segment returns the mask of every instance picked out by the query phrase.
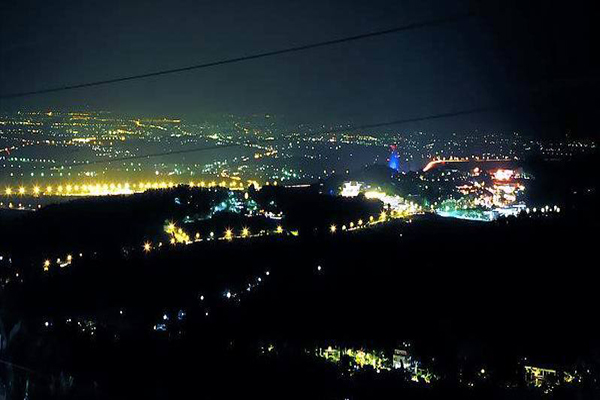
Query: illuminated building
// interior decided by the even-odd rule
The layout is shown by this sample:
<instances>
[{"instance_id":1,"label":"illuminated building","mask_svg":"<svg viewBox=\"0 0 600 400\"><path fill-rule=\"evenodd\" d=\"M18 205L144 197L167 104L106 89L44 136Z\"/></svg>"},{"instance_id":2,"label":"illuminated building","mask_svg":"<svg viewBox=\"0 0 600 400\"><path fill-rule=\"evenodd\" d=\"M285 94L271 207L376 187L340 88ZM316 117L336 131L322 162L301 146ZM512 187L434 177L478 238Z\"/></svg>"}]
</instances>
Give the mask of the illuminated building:
<instances>
[{"instance_id":1,"label":"illuminated building","mask_svg":"<svg viewBox=\"0 0 600 400\"><path fill-rule=\"evenodd\" d=\"M557 376L557 370L535 366L526 365L524 366L525 372L525 377L527 383L533 386L540 387L546 382L551 380L555 380Z\"/></svg>"},{"instance_id":2,"label":"illuminated building","mask_svg":"<svg viewBox=\"0 0 600 400\"><path fill-rule=\"evenodd\" d=\"M344 182L342 189L340 194L345 197L357 197L360 192L361 188L364 184L360 182Z\"/></svg>"},{"instance_id":3,"label":"illuminated building","mask_svg":"<svg viewBox=\"0 0 600 400\"><path fill-rule=\"evenodd\" d=\"M391 358L388 352L380 350L368 349L363 348L357 349L349 347L347 348L342 348L335 346L329 346L326 348L317 347L314 352L315 356L322 358L335 364L340 364L345 356L350 364L350 370L354 371L365 368L371 368L377 371L397 369L401 368L409 373L411 380L416 381L422 381L429 383L438 378L432 372L427 369L422 367L420 362L409 355L407 350L395 349Z\"/></svg>"},{"instance_id":4,"label":"illuminated building","mask_svg":"<svg viewBox=\"0 0 600 400\"><path fill-rule=\"evenodd\" d=\"M388 167L393 170L398 171L400 170L400 166L399 157L396 146L392 144L391 149L392 150L388 161Z\"/></svg>"},{"instance_id":5,"label":"illuminated building","mask_svg":"<svg viewBox=\"0 0 600 400\"><path fill-rule=\"evenodd\" d=\"M528 365L524 365L525 381L529 386L540 387L544 387L547 389L552 389L553 387L565 384L581 383L582 379L582 374L576 370L567 370L563 368L557 368L552 366Z\"/></svg>"}]
</instances>

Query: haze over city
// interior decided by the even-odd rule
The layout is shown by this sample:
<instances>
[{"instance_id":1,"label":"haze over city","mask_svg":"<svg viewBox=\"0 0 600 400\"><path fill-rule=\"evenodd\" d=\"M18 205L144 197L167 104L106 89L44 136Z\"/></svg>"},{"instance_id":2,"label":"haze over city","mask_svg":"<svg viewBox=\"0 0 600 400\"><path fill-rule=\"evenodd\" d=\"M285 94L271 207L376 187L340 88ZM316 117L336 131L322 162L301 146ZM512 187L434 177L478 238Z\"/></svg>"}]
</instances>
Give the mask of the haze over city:
<instances>
[{"instance_id":1,"label":"haze over city","mask_svg":"<svg viewBox=\"0 0 600 400\"><path fill-rule=\"evenodd\" d=\"M230 1L120 2L2 2L0 32L0 399L133 398L304 398L349 399L394 398L596 398L600 393L600 344L595 320L594 253L597 228L598 58L590 3L436 1L306 2Z\"/></svg>"}]
</instances>

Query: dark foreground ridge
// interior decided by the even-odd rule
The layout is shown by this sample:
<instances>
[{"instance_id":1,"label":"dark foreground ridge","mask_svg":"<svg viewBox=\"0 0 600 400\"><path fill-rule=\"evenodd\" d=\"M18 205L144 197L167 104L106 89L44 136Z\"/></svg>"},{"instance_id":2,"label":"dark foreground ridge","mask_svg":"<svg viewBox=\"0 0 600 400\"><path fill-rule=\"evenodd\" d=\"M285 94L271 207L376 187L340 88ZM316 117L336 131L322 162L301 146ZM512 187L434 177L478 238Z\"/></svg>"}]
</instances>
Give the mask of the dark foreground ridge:
<instances>
[{"instance_id":1,"label":"dark foreground ridge","mask_svg":"<svg viewBox=\"0 0 600 400\"><path fill-rule=\"evenodd\" d=\"M13 220L13 235L35 234L52 241L52 231L74 229L75 235L61 234L50 247L55 248L67 238L82 255L74 253L68 266L44 272L37 253L47 251L43 246L13 253L32 265L2 285L3 372L15 390L54 394L57 398L89 396L99 398L164 398L192 392L207 398L238 398L242 396L269 398L446 398L450 393L465 398L573 398L593 398L597 393L598 330L591 316L595 307L593 269L589 259L594 247L596 219L581 220L580 212L540 218L525 215L483 223L445 219L426 215L397 220L355 231L329 231L330 221L366 219L381 206L366 200L325 197L310 189L271 188L252 195L259 204L275 201L288 217L275 224L259 218L245 220L248 231L273 233L234 238L170 245L165 235L161 248L151 232L161 231L167 214L175 221L190 216L192 208L200 216L227 198L227 191L181 188L122 198L77 200ZM209 230L222 233L222 226L236 226L235 214L222 214L194 227L206 234ZM152 251L130 243L117 246L121 239L134 234L152 241ZM557 374L537 383L530 367L547 369ZM69 216L87 215L85 222ZM279 235L277 223L287 226ZM126 236L118 226L129 226Z\"/></svg>"}]
</instances>

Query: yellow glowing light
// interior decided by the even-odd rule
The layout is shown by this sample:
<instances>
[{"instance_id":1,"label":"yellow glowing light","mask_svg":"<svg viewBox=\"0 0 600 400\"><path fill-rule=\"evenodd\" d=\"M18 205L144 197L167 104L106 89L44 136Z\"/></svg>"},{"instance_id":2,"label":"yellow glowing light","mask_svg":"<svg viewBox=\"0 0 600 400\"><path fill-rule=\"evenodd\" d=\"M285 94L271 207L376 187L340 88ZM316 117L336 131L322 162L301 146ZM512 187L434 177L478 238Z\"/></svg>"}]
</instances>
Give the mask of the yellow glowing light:
<instances>
[{"instance_id":1,"label":"yellow glowing light","mask_svg":"<svg viewBox=\"0 0 600 400\"><path fill-rule=\"evenodd\" d=\"M513 176L514 175L514 171L513 170L505 169L499 169L493 173L494 180L495 179L501 181L506 181L510 180Z\"/></svg>"},{"instance_id":2,"label":"yellow glowing light","mask_svg":"<svg viewBox=\"0 0 600 400\"><path fill-rule=\"evenodd\" d=\"M232 239L232 231L231 229L227 229L225 232L225 239L230 240Z\"/></svg>"},{"instance_id":3,"label":"yellow glowing light","mask_svg":"<svg viewBox=\"0 0 600 400\"><path fill-rule=\"evenodd\" d=\"M196 233L195 236L196 239L199 239L200 237L200 233Z\"/></svg>"},{"instance_id":4,"label":"yellow glowing light","mask_svg":"<svg viewBox=\"0 0 600 400\"><path fill-rule=\"evenodd\" d=\"M5 190L5 194L8 195L10 195L12 193L12 189L9 187L8 186Z\"/></svg>"},{"instance_id":5,"label":"yellow glowing light","mask_svg":"<svg viewBox=\"0 0 600 400\"><path fill-rule=\"evenodd\" d=\"M380 220L385 221L387 217L387 215L385 211L383 211L380 215Z\"/></svg>"},{"instance_id":6,"label":"yellow glowing light","mask_svg":"<svg viewBox=\"0 0 600 400\"><path fill-rule=\"evenodd\" d=\"M18 190L19 194L25 194L25 189L24 187L20 187Z\"/></svg>"},{"instance_id":7,"label":"yellow glowing light","mask_svg":"<svg viewBox=\"0 0 600 400\"><path fill-rule=\"evenodd\" d=\"M45 260L43 265L44 271L48 271L50 266L50 260Z\"/></svg>"},{"instance_id":8,"label":"yellow glowing light","mask_svg":"<svg viewBox=\"0 0 600 400\"><path fill-rule=\"evenodd\" d=\"M73 191L72 190L72 186L71 185L67 185L66 187L66 191L69 192Z\"/></svg>"},{"instance_id":9,"label":"yellow glowing light","mask_svg":"<svg viewBox=\"0 0 600 400\"><path fill-rule=\"evenodd\" d=\"M337 229L336 225L331 225L330 227L330 231L331 233L335 233Z\"/></svg>"},{"instance_id":10,"label":"yellow glowing light","mask_svg":"<svg viewBox=\"0 0 600 400\"><path fill-rule=\"evenodd\" d=\"M38 195L40 191L40 188L37 186L36 185L33 189L33 193L36 195Z\"/></svg>"},{"instance_id":11,"label":"yellow glowing light","mask_svg":"<svg viewBox=\"0 0 600 400\"><path fill-rule=\"evenodd\" d=\"M350 228L353 228L354 227L354 223L352 222L350 222L349 226L350 224Z\"/></svg>"},{"instance_id":12,"label":"yellow glowing light","mask_svg":"<svg viewBox=\"0 0 600 400\"><path fill-rule=\"evenodd\" d=\"M70 262L72 261L72 255L68 254L70 255L67 255L67 261Z\"/></svg>"},{"instance_id":13,"label":"yellow glowing light","mask_svg":"<svg viewBox=\"0 0 600 400\"><path fill-rule=\"evenodd\" d=\"M170 242L173 246L174 244L175 246L176 240L175 238L171 238L170 241Z\"/></svg>"},{"instance_id":14,"label":"yellow glowing light","mask_svg":"<svg viewBox=\"0 0 600 400\"><path fill-rule=\"evenodd\" d=\"M248 237L249 235L249 229L245 227L242 230L242 236L244 237Z\"/></svg>"},{"instance_id":15,"label":"yellow glowing light","mask_svg":"<svg viewBox=\"0 0 600 400\"><path fill-rule=\"evenodd\" d=\"M46 192L50 194L51 193L52 193L53 188L51 187L53 186L47 186L46 188Z\"/></svg>"},{"instance_id":16,"label":"yellow glowing light","mask_svg":"<svg viewBox=\"0 0 600 400\"><path fill-rule=\"evenodd\" d=\"M282 226L277 226L276 231L276 233L280 234L283 233L283 230Z\"/></svg>"},{"instance_id":17,"label":"yellow glowing light","mask_svg":"<svg viewBox=\"0 0 600 400\"><path fill-rule=\"evenodd\" d=\"M151 244L149 242L145 242L147 243L144 243L143 247L145 252L150 252L151 248Z\"/></svg>"},{"instance_id":18,"label":"yellow glowing light","mask_svg":"<svg viewBox=\"0 0 600 400\"><path fill-rule=\"evenodd\" d=\"M62 194L63 188L60 184L57 189L59 193L60 191Z\"/></svg>"},{"instance_id":19,"label":"yellow glowing light","mask_svg":"<svg viewBox=\"0 0 600 400\"><path fill-rule=\"evenodd\" d=\"M171 223L168 224L167 228L167 232L170 233L174 232L175 230L175 224L171 222Z\"/></svg>"}]
</instances>

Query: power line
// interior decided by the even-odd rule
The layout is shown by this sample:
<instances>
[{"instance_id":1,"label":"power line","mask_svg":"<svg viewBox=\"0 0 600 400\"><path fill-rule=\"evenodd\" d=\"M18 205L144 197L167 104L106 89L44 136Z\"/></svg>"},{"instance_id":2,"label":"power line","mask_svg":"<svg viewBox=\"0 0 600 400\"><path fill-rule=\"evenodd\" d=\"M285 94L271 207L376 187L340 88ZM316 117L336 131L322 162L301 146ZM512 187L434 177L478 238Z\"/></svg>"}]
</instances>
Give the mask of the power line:
<instances>
[{"instance_id":1,"label":"power line","mask_svg":"<svg viewBox=\"0 0 600 400\"><path fill-rule=\"evenodd\" d=\"M316 136L322 134L327 134L352 131L398 125L415 122L440 119L473 114L513 109L518 105L511 103L499 104L460 110L458 111L434 114L423 116L400 119L368 124L358 125L350 127L344 127L332 128L310 133L302 136L305 138ZM166 152L162 152L118 158L107 160L100 160L82 164L71 165L68 167L74 167L132 160L198 152L230 147L249 146L273 142L270 140L265 140L256 142L240 143L228 143L189 149L185 149ZM569 89L582 84L590 85L600 83L600 76L589 76L591 77L563 79L559 82L569 82ZM545 88L551 88L551 85L546 84Z\"/></svg>"},{"instance_id":2,"label":"power line","mask_svg":"<svg viewBox=\"0 0 600 400\"><path fill-rule=\"evenodd\" d=\"M498 110L506 107L498 106L490 106L486 107L480 107L451 112L435 114L425 116L408 118L354 126L350 127L341 127L321 130L301 136L305 138L328 134L353 131L399 125L407 123L439 119L486 112ZM139 159L144 159L199 152L225 148L257 145L272 142L272 139L245 143L231 143L209 146L171 151L124 157L108 160L100 160L82 164L69 165L70 168L78 167L116 162L129 161Z\"/></svg>"},{"instance_id":3,"label":"power line","mask_svg":"<svg viewBox=\"0 0 600 400\"><path fill-rule=\"evenodd\" d=\"M242 144L234 143L230 143L228 144L223 144L208 146L191 149L173 150L175 151L153 153L142 155L131 156L123 157L107 160L98 160L83 164L77 164L69 167L92 165L102 164L140 159L152 158L173 155L197 152L212 150L231 147L235 147L242 146ZM251 143L247 143L247 145L251 145Z\"/></svg>"},{"instance_id":4,"label":"power line","mask_svg":"<svg viewBox=\"0 0 600 400\"><path fill-rule=\"evenodd\" d=\"M34 370L27 367L16 364L2 359L0 359L0 364L2 364L6 365L11 368L15 368L22 371L38 375L44 375Z\"/></svg>"},{"instance_id":5,"label":"power line","mask_svg":"<svg viewBox=\"0 0 600 400\"><path fill-rule=\"evenodd\" d=\"M401 26L385 30L377 31L351 36L276 50L249 55L193 65L172 69L156 71L148 73L96 81L75 84L16 93L0 94L0 99L8 99L70 90L104 85L165 75L226 65L291 53L345 43L417 29L442 25L462 20L474 16L469 13L425 21Z\"/></svg>"}]
</instances>

